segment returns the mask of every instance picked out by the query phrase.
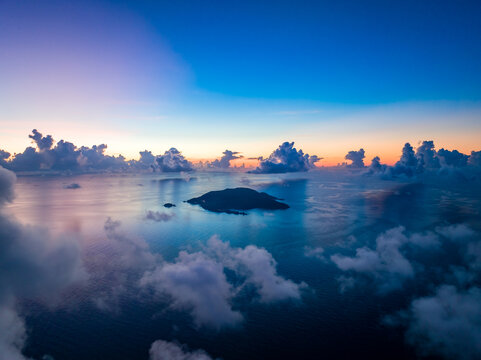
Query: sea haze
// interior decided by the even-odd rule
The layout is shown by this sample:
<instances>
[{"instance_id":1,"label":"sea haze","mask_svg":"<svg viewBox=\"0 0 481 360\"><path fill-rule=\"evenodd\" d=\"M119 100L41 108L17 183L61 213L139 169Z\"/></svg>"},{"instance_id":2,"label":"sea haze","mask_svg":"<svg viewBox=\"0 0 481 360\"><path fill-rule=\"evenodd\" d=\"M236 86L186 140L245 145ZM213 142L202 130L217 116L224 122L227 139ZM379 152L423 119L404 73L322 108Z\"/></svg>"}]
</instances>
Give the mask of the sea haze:
<instances>
[{"instance_id":1,"label":"sea haze","mask_svg":"<svg viewBox=\"0 0 481 360\"><path fill-rule=\"evenodd\" d=\"M392 181L364 175L357 171L332 169L299 174L193 173L189 175L151 173L142 175L114 174L68 176L18 177L16 185L16 199L4 209L23 223L45 227L57 240L77 238L88 279L67 289L53 306L48 301L22 300L19 305L25 315L29 337L24 354L36 358L48 354L57 359L148 359L150 345L159 339L185 344L192 350L202 349L215 359L337 358L407 359L425 350L409 337L416 329L407 314L413 300L432 295L437 287L447 282L454 266L463 265L453 232L465 230L469 237L479 239L481 198L471 186L438 183L427 176L421 181ZM184 202L209 191L248 186L281 199L291 208L271 211L250 210L246 216L211 212ZM221 279L210 282L194 270L187 280L182 275L203 264L220 266ZM174 203L176 207L164 208L164 203ZM256 274L256 267L262 267L262 275Z\"/></svg>"}]
</instances>

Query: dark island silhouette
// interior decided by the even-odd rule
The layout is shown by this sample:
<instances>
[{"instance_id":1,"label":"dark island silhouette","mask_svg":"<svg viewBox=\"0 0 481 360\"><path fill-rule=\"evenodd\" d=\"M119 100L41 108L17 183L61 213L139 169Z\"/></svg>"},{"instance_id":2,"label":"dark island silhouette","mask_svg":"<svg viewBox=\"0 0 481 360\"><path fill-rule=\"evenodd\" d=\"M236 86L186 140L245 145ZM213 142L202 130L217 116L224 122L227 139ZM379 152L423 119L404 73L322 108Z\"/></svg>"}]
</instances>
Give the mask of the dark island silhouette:
<instances>
[{"instance_id":1,"label":"dark island silhouette","mask_svg":"<svg viewBox=\"0 0 481 360\"><path fill-rule=\"evenodd\" d=\"M258 192L252 189L239 187L239 188L220 190L222 191L211 191L199 197L188 200L186 202L193 205L200 205L203 209L214 212L222 212L230 214L247 215L243 210L261 209L264 210L282 210L290 208L287 204L279 202L277 198L262 192Z\"/></svg>"}]
</instances>

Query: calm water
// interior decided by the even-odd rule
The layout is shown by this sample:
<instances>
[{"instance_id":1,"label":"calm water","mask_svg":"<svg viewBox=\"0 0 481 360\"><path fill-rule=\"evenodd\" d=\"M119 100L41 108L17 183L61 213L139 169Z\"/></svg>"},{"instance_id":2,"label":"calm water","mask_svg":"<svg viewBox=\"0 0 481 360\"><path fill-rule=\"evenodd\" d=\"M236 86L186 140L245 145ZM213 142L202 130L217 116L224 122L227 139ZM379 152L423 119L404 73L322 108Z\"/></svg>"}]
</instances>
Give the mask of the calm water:
<instances>
[{"instance_id":1,"label":"calm water","mask_svg":"<svg viewBox=\"0 0 481 360\"><path fill-rule=\"evenodd\" d=\"M444 224L464 223L480 231L480 196L462 187L435 186L419 183L400 183L365 177L355 173L334 171L320 171L307 174L263 175L228 173L194 173L189 176L153 174L137 175L90 175L55 177L19 177L16 188L17 198L7 209L23 222L45 227L61 241L66 236L78 237L90 272L109 272L108 276L93 276L87 288L74 288L64 294L61 303L54 306L31 300L22 302L29 332L26 355L38 357L48 353L56 359L147 359L150 344L157 339L174 340L186 344L192 349L202 348L212 356L225 359L334 358L406 359L415 357L415 350L405 344L403 330L384 325L382 318L406 307L414 296L424 293L425 279L408 283L403 289L386 294L378 294L375 284L367 282L344 293L340 292L337 277L343 274L332 262L305 255L306 248L323 247L328 254L373 244L377 235L388 229L402 225L412 232L425 231ZM167 301L160 301L139 293L135 268L117 270L116 250L107 245L104 224L108 217L121 222L119 230L127 236L144 239L153 253L160 254L165 261L173 261L181 250L200 251L211 236L216 235L233 246L242 248L250 244L265 248L276 259L278 274L295 282L307 284L300 301L286 301L266 304L258 301L247 290L233 300L233 308L244 314L244 321L238 326L218 330L195 325L189 313L170 309ZM250 187L283 199L291 208L284 211L250 211L247 216L211 213L183 202L209 191L239 186ZM110 286L117 281L120 271L126 272L124 286L114 306L103 308L91 300L101 293L110 294ZM168 221L156 222L144 218L149 209L171 215ZM64 188L73 182L81 186L77 189ZM167 201L177 206L170 209L162 207ZM89 263L88 258L103 260Z\"/></svg>"}]
</instances>

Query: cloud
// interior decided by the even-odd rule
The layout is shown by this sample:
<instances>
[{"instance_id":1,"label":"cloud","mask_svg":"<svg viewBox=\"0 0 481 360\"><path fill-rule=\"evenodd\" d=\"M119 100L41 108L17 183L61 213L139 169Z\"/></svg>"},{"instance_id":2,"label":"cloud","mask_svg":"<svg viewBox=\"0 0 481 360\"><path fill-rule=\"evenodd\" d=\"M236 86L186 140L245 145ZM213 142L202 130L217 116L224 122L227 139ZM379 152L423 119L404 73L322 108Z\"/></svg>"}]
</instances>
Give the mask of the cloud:
<instances>
[{"instance_id":1,"label":"cloud","mask_svg":"<svg viewBox=\"0 0 481 360\"><path fill-rule=\"evenodd\" d=\"M476 233L466 225L464 224L452 224L454 225L436 227L435 232L449 239L453 240L457 240L462 239L473 236Z\"/></svg>"},{"instance_id":2,"label":"cloud","mask_svg":"<svg viewBox=\"0 0 481 360\"><path fill-rule=\"evenodd\" d=\"M402 155L399 161L393 167L380 164L379 156L374 158L366 174L378 174L385 178L390 178L405 177L410 178L421 175L427 171L436 171L436 175L448 175L453 173L452 170L456 169L455 175L460 179L466 180L465 175L456 170L470 168L471 170L481 168L481 152L472 151L470 156L455 150L450 151L445 149L435 150L435 146L433 141L423 141L421 145L417 148L416 153L410 144L406 143L402 151Z\"/></svg>"},{"instance_id":3,"label":"cloud","mask_svg":"<svg viewBox=\"0 0 481 360\"><path fill-rule=\"evenodd\" d=\"M381 164L380 160L381 159L377 156L372 159L372 160L368 170L368 174L382 174L386 172L387 167L385 164Z\"/></svg>"},{"instance_id":4,"label":"cloud","mask_svg":"<svg viewBox=\"0 0 481 360\"><path fill-rule=\"evenodd\" d=\"M65 185L64 188L67 189L78 189L82 187L77 183L70 183L72 184Z\"/></svg>"},{"instance_id":5,"label":"cloud","mask_svg":"<svg viewBox=\"0 0 481 360\"><path fill-rule=\"evenodd\" d=\"M356 168L363 168L365 167L363 159L365 158L365 152L362 148L358 151L349 151L347 155L345 157L346 160L349 160L353 162L347 166L349 167Z\"/></svg>"},{"instance_id":6,"label":"cloud","mask_svg":"<svg viewBox=\"0 0 481 360\"><path fill-rule=\"evenodd\" d=\"M223 151L223 155L220 159L217 159L207 164L208 167L216 168L221 169L225 169L230 168L230 161L233 160L243 158L243 156L238 156L239 152L235 152L228 150Z\"/></svg>"},{"instance_id":7,"label":"cloud","mask_svg":"<svg viewBox=\"0 0 481 360\"><path fill-rule=\"evenodd\" d=\"M7 165L7 161L10 157L12 155L8 152L0 149L0 166L4 167Z\"/></svg>"},{"instance_id":8,"label":"cloud","mask_svg":"<svg viewBox=\"0 0 481 360\"><path fill-rule=\"evenodd\" d=\"M434 141L423 141L421 146L418 147L416 151L416 157L418 161L418 166L422 167L433 168L440 168L440 163L435 150Z\"/></svg>"},{"instance_id":9,"label":"cloud","mask_svg":"<svg viewBox=\"0 0 481 360\"><path fill-rule=\"evenodd\" d=\"M414 276L415 272L411 263L406 257L403 251L406 246L410 245L422 248L428 248L432 249L441 246L437 234L431 233L422 234L416 233L409 236L405 234L405 228L400 226L389 230L377 237L376 242L376 247L372 249L366 246L358 248L356 250L355 256L346 256L339 254L331 255L330 259L335 263L337 267L343 271L348 271L367 275L373 278L379 282L381 292L386 292L400 288L405 280Z\"/></svg>"},{"instance_id":10,"label":"cloud","mask_svg":"<svg viewBox=\"0 0 481 360\"><path fill-rule=\"evenodd\" d=\"M14 173L0 166L0 206L2 206L5 202L9 202L13 201L14 197L14 186L16 179L16 177Z\"/></svg>"},{"instance_id":11,"label":"cloud","mask_svg":"<svg viewBox=\"0 0 481 360\"><path fill-rule=\"evenodd\" d=\"M152 153L152 152L147 150L139 152L140 156L140 158L138 161L134 160L132 160L129 162L132 167L143 169L151 169L155 171L156 163L156 158Z\"/></svg>"},{"instance_id":12,"label":"cloud","mask_svg":"<svg viewBox=\"0 0 481 360\"><path fill-rule=\"evenodd\" d=\"M449 258L443 254L441 258L435 259L435 276L422 277L431 283L427 286L422 286L423 289L436 288L432 295L424 295L411 301L407 309L398 312L385 318L384 323L393 326L404 326L406 330L406 341L417 348L421 356L441 356L448 359L455 359L464 360L477 359L481 357L481 290L479 286L481 263L481 243L479 235L464 224L455 224L435 228L435 232L428 232L421 234L412 234L404 243L431 249L441 247L439 235L445 243L445 250L449 252ZM439 281L442 285L435 285Z\"/></svg>"},{"instance_id":13,"label":"cloud","mask_svg":"<svg viewBox=\"0 0 481 360\"><path fill-rule=\"evenodd\" d=\"M44 137L43 138L42 134L37 131L37 129L33 129L32 131L32 135L29 135L29 138L33 139L40 151L41 150L49 150L52 146L54 141L51 135L48 135Z\"/></svg>"},{"instance_id":14,"label":"cloud","mask_svg":"<svg viewBox=\"0 0 481 360\"><path fill-rule=\"evenodd\" d=\"M243 320L240 312L232 310L230 301L233 296L233 290L226 278L221 264L199 252L190 254L182 250L174 263L166 263L159 265L155 270L145 273L140 282L141 286L152 286L159 295L167 294L172 300L171 308L179 310L187 310L191 312L197 326L205 325L217 328L234 325Z\"/></svg>"},{"instance_id":15,"label":"cloud","mask_svg":"<svg viewBox=\"0 0 481 360\"><path fill-rule=\"evenodd\" d=\"M469 156L459 152L460 151L454 150L450 151L443 148L437 151L437 156L442 167L463 167L467 166L468 162Z\"/></svg>"},{"instance_id":16,"label":"cloud","mask_svg":"<svg viewBox=\"0 0 481 360\"><path fill-rule=\"evenodd\" d=\"M52 239L45 229L24 225L18 222L13 218L2 213L0 208L0 274L0 353L8 359L23 359L22 350L26 340L26 333L24 321L15 306L16 301L20 299L34 299L44 300L50 305L54 304L57 297L69 286L86 279L86 275L82 265L78 244L70 238ZM0 207L6 202L12 201L15 175L6 169L0 168Z\"/></svg>"},{"instance_id":17,"label":"cloud","mask_svg":"<svg viewBox=\"0 0 481 360\"><path fill-rule=\"evenodd\" d=\"M339 284L339 292L342 294L349 290L355 286L355 279L352 277L347 277L342 275L336 278Z\"/></svg>"},{"instance_id":18,"label":"cloud","mask_svg":"<svg viewBox=\"0 0 481 360\"><path fill-rule=\"evenodd\" d=\"M322 247L318 247L314 248L306 247L304 250L304 255L307 257L314 257L321 260L325 260L325 251Z\"/></svg>"},{"instance_id":19,"label":"cloud","mask_svg":"<svg viewBox=\"0 0 481 360\"><path fill-rule=\"evenodd\" d=\"M183 155L175 148L171 148L162 155L157 157L156 160L159 167L160 171L165 172L173 172L192 171L193 169L192 163L185 159Z\"/></svg>"},{"instance_id":20,"label":"cloud","mask_svg":"<svg viewBox=\"0 0 481 360\"><path fill-rule=\"evenodd\" d=\"M472 151L470 156L468 160L468 165L472 166L473 167L477 167L481 168L481 151Z\"/></svg>"},{"instance_id":21,"label":"cloud","mask_svg":"<svg viewBox=\"0 0 481 360\"><path fill-rule=\"evenodd\" d=\"M167 296L172 300L171 308L178 310L186 310L191 313L197 326L203 325L218 328L235 325L242 321L243 317L240 312L232 309L231 302L243 287L251 285L259 295L260 302L267 303L301 298L300 291L306 284L297 284L278 275L276 268L276 263L271 254L264 249L251 245L244 248L232 248L228 242L223 242L216 237L212 237L203 251L191 253L182 250L173 262L160 262L154 270L146 272L140 281L141 287L153 289L155 294L159 297ZM232 271L238 280L235 286L229 283L225 274L227 269Z\"/></svg>"},{"instance_id":22,"label":"cloud","mask_svg":"<svg viewBox=\"0 0 481 360\"><path fill-rule=\"evenodd\" d=\"M408 342L416 346L425 354L434 354L441 355L447 358L465 360L481 358L481 289L477 287L472 287L466 290L459 290L451 285L443 285L438 288L434 295L416 299L412 302L407 314L408 320L408 329L406 334Z\"/></svg>"},{"instance_id":23,"label":"cloud","mask_svg":"<svg viewBox=\"0 0 481 360\"><path fill-rule=\"evenodd\" d=\"M165 222L171 220L174 216L174 214L163 213L163 212L148 210L144 218L147 220L151 220L157 222Z\"/></svg>"},{"instance_id":24,"label":"cloud","mask_svg":"<svg viewBox=\"0 0 481 360\"><path fill-rule=\"evenodd\" d=\"M228 268L235 271L246 279L246 284L251 284L255 286L260 296L260 301L265 303L290 299L300 299L301 295L300 290L307 285L303 284L297 284L278 275L276 268L277 264L271 254L264 249L249 245L243 249L230 247L229 243L223 242L216 237L212 237L208 243L209 250L214 251L222 263Z\"/></svg>"},{"instance_id":25,"label":"cloud","mask_svg":"<svg viewBox=\"0 0 481 360\"><path fill-rule=\"evenodd\" d=\"M19 316L13 307L8 307L4 305L0 307L0 352L5 359L12 360L27 360L22 354L21 351L22 350L26 340L26 331L24 321Z\"/></svg>"},{"instance_id":26,"label":"cloud","mask_svg":"<svg viewBox=\"0 0 481 360\"><path fill-rule=\"evenodd\" d=\"M72 143L62 140L58 141L54 147L54 141L51 135L44 136L35 129L29 137L34 140L37 148L27 147L23 153L16 154L3 164L10 170L19 171L73 171L77 172L82 171L117 170L127 167L124 157L120 156L116 157L107 155L104 153L107 147L105 144L95 145L90 148L83 146L79 148Z\"/></svg>"},{"instance_id":27,"label":"cloud","mask_svg":"<svg viewBox=\"0 0 481 360\"><path fill-rule=\"evenodd\" d=\"M302 150L297 150L294 146L294 142L284 142L266 159L261 159L258 167L250 173L277 173L300 172L307 171L315 167L315 163L322 159L315 155L311 156L304 154Z\"/></svg>"},{"instance_id":28,"label":"cloud","mask_svg":"<svg viewBox=\"0 0 481 360\"><path fill-rule=\"evenodd\" d=\"M395 177L402 176L408 177L412 177L420 173L423 169L419 166L418 159L415 154L412 146L408 143L406 143L403 148L401 157L399 161L393 167L389 167L388 170L391 176Z\"/></svg>"},{"instance_id":29,"label":"cloud","mask_svg":"<svg viewBox=\"0 0 481 360\"><path fill-rule=\"evenodd\" d=\"M201 350L190 351L185 345L180 345L176 343L164 341L165 340L156 340L151 346L149 352L150 357L148 358L151 360L213 360L205 351Z\"/></svg>"}]
</instances>

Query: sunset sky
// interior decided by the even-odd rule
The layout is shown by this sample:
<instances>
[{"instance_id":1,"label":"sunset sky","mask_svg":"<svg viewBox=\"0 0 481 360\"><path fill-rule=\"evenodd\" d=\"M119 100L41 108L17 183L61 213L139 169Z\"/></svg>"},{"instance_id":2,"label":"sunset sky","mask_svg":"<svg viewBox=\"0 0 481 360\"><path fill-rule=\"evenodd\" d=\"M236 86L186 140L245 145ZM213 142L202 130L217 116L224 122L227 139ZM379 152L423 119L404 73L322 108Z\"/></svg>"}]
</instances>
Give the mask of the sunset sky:
<instances>
[{"instance_id":1,"label":"sunset sky","mask_svg":"<svg viewBox=\"0 0 481 360\"><path fill-rule=\"evenodd\" d=\"M147 149L158 155L174 145L189 159L212 159L220 156L225 149L241 152L246 157L266 156L283 141L295 141L297 147L324 158L320 165L337 165L349 150L365 148L368 161L377 154L386 163L395 163L406 141L416 146L421 140L433 140L438 148L457 149L466 153L480 149L481 129L481 38L480 1L408 1L397 2L373 1L310 2L278 2L274 5L256 1L228 2L217 1L187 2L75 1L47 2L2 0L0 9L0 148L19 153L31 143L28 135L34 127L57 140L64 139L79 145L108 144L108 153L137 159L138 151Z\"/></svg>"}]
</instances>

